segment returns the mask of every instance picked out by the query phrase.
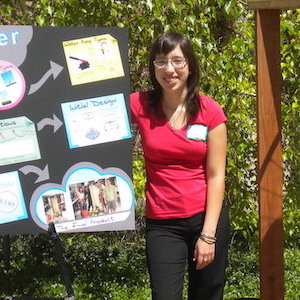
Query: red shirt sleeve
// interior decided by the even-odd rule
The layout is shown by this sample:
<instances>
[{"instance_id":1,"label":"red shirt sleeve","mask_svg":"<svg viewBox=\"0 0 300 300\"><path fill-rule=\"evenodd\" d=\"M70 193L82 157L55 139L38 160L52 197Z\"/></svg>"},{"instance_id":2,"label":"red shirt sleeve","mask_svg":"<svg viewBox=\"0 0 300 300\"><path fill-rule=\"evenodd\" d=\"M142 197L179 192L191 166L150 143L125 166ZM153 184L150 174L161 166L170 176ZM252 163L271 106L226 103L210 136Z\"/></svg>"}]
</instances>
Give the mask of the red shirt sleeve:
<instances>
[{"instance_id":1,"label":"red shirt sleeve","mask_svg":"<svg viewBox=\"0 0 300 300\"><path fill-rule=\"evenodd\" d=\"M132 123L136 123L137 104L138 104L139 93L135 92L137 93L132 93L130 96L130 101L131 117Z\"/></svg>"},{"instance_id":2,"label":"red shirt sleeve","mask_svg":"<svg viewBox=\"0 0 300 300\"><path fill-rule=\"evenodd\" d=\"M214 128L223 123L227 122L227 119L221 106L221 105L211 98L207 96L203 95L200 95L201 107L201 113L202 113L207 125L210 130Z\"/></svg>"}]
</instances>

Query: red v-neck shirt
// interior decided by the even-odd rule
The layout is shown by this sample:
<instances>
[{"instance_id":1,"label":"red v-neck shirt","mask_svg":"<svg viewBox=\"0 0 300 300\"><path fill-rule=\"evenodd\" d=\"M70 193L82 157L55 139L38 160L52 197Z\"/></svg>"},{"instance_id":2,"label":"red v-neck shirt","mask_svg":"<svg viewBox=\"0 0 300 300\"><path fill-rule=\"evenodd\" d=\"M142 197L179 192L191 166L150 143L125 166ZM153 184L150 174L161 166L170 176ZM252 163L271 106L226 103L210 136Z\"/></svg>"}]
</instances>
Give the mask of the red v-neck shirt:
<instances>
[{"instance_id":1,"label":"red v-neck shirt","mask_svg":"<svg viewBox=\"0 0 300 300\"><path fill-rule=\"evenodd\" d=\"M206 203L206 192L207 188L206 177L206 170L205 166L206 162L207 144L206 140L187 138L188 126L196 124L206 126L208 131L227 121L221 106L214 100L204 95L199 95L200 106L201 108L197 116L191 118L186 126L179 130L173 129L165 118L158 118L148 107L148 102L149 92L137 92L130 95L130 103L133 123L137 124L140 132L145 159L145 164L147 177L147 181L145 189L146 197L146 218L159 219L182 218L190 217L198 213L205 211Z\"/></svg>"}]
</instances>

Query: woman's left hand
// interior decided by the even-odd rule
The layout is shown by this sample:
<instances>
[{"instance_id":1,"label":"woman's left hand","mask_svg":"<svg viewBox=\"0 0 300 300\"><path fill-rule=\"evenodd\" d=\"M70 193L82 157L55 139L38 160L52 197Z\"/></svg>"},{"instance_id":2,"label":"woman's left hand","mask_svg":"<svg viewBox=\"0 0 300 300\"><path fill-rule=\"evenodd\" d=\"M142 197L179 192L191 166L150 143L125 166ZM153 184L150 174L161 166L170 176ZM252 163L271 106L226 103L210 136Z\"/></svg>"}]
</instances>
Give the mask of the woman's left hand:
<instances>
[{"instance_id":1,"label":"woman's left hand","mask_svg":"<svg viewBox=\"0 0 300 300\"><path fill-rule=\"evenodd\" d=\"M213 262L215 255L215 243L209 244L199 238L195 246L194 255L194 259L196 262L196 269L199 270L203 269L204 268L208 265Z\"/></svg>"}]
</instances>

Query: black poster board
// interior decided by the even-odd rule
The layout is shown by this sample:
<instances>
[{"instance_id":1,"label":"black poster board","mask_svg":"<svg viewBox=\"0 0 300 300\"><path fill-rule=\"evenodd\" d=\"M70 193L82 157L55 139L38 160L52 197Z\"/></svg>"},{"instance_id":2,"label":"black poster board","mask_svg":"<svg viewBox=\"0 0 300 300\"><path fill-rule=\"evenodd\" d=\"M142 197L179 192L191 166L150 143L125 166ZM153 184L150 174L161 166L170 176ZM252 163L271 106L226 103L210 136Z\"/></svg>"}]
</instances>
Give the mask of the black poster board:
<instances>
[{"instance_id":1,"label":"black poster board","mask_svg":"<svg viewBox=\"0 0 300 300\"><path fill-rule=\"evenodd\" d=\"M134 229L134 195L132 186L130 117L128 105L129 91L128 46L126 28L91 28L8 26L0 26L0 235L46 233L49 223L54 222L57 232L83 232Z\"/></svg>"}]
</instances>

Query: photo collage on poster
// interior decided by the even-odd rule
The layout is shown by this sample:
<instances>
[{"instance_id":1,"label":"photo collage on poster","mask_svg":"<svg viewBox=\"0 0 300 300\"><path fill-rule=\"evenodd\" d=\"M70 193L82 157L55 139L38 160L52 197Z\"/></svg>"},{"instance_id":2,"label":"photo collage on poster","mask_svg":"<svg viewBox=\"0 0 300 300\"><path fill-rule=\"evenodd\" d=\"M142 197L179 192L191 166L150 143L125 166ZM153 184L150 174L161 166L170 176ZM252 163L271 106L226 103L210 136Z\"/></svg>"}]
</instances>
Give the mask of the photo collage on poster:
<instances>
[{"instance_id":1,"label":"photo collage on poster","mask_svg":"<svg viewBox=\"0 0 300 300\"><path fill-rule=\"evenodd\" d=\"M108 177L108 178L73 184L69 186L69 198L71 203L67 211L65 193L61 193L50 195L43 195L43 201L47 222L61 223L69 220L87 218L93 216L97 216L122 211L121 201L117 184L116 177Z\"/></svg>"},{"instance_id":2,"label":"photo collage on poster","mask_svg":"<svg viewBox=\"0 0 300 300\"><path fill-rule=\"evenodd\" d=\"M126 220L133 208L134 200L134 193L128 176L117 168L102 169L94 164L85 162L74 165L71 169L67 171L61 185L45 184L40 186L35 192L32 197L30 210L32 215L35 216L34 220L41 228L45 228L51 222L55 223L58 232L69 231L80 228L93 227L105 223L113 223Z\"/></svg>"}]
</instances>

